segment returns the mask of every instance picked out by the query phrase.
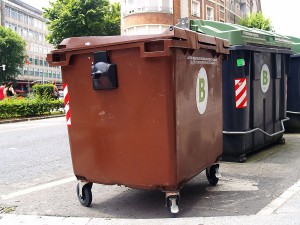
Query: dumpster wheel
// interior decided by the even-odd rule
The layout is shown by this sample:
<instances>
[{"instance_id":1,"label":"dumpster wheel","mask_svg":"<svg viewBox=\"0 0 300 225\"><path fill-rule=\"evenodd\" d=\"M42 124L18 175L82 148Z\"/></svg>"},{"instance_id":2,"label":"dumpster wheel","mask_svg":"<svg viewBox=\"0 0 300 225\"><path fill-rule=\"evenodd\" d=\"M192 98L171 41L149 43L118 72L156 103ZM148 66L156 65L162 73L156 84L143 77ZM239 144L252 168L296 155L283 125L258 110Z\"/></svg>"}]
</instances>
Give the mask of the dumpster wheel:
<instances>
[{"instance_id":1,"label":"dumpster wheel","mask_svg":"<svg viewBox=\"0 0 300 225\"><path fill-rule=\"evenodd\" d=\"M285 144L285 138L283 137L279 139L278 143L281 144Z\"/></svg>"},{"instance_id":2,"label":"dumpster wheel","mask_svg":"<svg viewBox=\"0 0 300 225\"><path fill-rule=\"evenodd\" d=\"M86 207L89 207L91 205L92 199L92 194L91 190L93 183L86 183L83 185L81 185L81 183L80 181L77 185L77 196L80 203L82 205ZM81 188L81 192L80 190L80 186L83 186Z\"/></svg>"},{"instance_id":3,"label":"dumpster wheel","mask_svg":"<svg viewBox=\"0 0 300 225\"><path fill-rule=\"evenodd\" d=\"M220 175L219 174L219 164L215 164L210 167L206 168L206 175L207 179L211 185L216 186L219 180Z\"/></svg>"}]
</instances>

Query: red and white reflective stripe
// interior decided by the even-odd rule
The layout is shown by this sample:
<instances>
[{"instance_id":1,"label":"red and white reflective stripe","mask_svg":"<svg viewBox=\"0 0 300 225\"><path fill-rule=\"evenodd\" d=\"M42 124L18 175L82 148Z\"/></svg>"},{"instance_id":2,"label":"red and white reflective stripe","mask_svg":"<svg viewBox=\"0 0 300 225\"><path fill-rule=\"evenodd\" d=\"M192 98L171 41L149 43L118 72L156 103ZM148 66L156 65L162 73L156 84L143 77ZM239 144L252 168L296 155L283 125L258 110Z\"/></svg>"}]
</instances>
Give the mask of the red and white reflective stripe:
<instances>
[{"instance_id":1,"label":"red and white reflective stripe","mask_svg":"<svg viewBox=\"0 0 300 225\"><path fill-rule=\"evenodd\" d=\"M235 81L235 96L236 108L243 108L247 107L247 85L246 78L237 78L239 79L234 79Z\"/></svg>"},{"instance_id":2,"label":"red and white reflective stripe","mask_svg":"<svg viewBox=\"0 0 300 225\"><path fill-rule=\"evenodd\" d=\"M69 99L68 86L67 84L63 84L64 100L65 109L67 124L69 126L71 126L71 114L70 110Z\"/></svg>"}]
</instances>

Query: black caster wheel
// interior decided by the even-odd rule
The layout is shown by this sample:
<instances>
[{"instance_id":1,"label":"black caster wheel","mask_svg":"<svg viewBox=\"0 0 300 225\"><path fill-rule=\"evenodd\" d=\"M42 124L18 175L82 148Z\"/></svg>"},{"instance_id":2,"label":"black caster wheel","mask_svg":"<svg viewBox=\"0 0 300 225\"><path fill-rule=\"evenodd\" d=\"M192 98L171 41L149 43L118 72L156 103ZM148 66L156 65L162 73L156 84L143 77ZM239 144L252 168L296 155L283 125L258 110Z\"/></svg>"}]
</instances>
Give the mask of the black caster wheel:
<instances>
[{"instance_id":1,"label":"black caster wheel","mask_svg":"<svg viewBox=\"0 0 300 225\"><path fill-rule=\"evenodd\" d=\"M206 176L208 181L211 185L216 186L219 180L219 178L217 176L218 171L219 167L219 164L215 164L217 165L213 165L210 167L206 168Z\"/></svg>"},{"instance_id":2,"label":"black caster wheel","mask_svg":"<svg viewBox=\"0 0 300 225\"><path fill-rule=\"evenodd\" d=\"M80 193L80 186L81 185L77 184L77 196L79 201L82 206L89 207L91 205L92 199L92 194L91 190L93 183L89 183L85 184L82 188L82 196Z\"/></svg>"},{"instance_id":3,"label":"black caster wheel","mask_svg":"<svg viewBox=\"0 0 300 225\"><path fill-rule=\"evenodd\" d=\"M280 144L285 144L285 138L281 138L278 142Z\"/></svg>"},{"instance_id":4,"label":"black caster wheel","mask_svg":"<svg viewBox=\"0 0 300 225\"><path fill-rule=\"evenodd\" d=\"M169 210L170 215L172 218L176 218L178 214L179 210L178 204L179 200L179 195L171 195L166 198L168 210Z\"/></svg>"},{"instance_id":5,"label":"black caster wheel","mask_svg":"<svg viewBox=\"0 0 300 225\"><path fill-rule=\"evenodd\" d=\"M247 161L247 157L245 156L243 156L239 158L238 162L243 163L245 163Z\"/></svg>"}]
</instances>

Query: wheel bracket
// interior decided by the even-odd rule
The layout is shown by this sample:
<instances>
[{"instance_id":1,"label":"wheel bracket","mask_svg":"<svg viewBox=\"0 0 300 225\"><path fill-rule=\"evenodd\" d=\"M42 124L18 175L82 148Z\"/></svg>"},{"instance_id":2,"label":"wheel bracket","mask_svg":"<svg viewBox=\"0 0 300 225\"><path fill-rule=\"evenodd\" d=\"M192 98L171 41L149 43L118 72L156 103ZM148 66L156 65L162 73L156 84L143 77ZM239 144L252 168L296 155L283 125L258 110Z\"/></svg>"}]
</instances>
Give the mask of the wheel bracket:
<instances>
[{"instance_id":1,"label":"wheel bracket","mask_svg":"<svg viewBox=\"0 0 300 225\"><path fill-rule=\"evenodd\" d=\"M79 196L82 197L83 195L82 191L84 186L84 185L88 184L88 182L80 180L78 181L79 187Z\"/></svg>"}]
</instances>

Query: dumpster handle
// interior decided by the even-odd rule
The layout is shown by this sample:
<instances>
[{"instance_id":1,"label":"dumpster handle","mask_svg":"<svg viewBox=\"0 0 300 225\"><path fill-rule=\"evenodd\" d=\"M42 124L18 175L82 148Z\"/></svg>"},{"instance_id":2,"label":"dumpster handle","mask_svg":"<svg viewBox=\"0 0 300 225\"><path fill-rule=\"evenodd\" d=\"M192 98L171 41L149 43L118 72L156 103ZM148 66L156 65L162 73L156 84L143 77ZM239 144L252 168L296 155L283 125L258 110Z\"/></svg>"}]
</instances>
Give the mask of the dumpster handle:
<instances>
[{"instance_id":1,"label":"dumpster handle","mask_svg":"<svg viewBox=\"0 0 300 225\"><path fill-rule=\"evenodd\" d=\"M300 112L287 111L287 113L294 114L300 114Z\"/></svg>"},{"instance_id":2,"label":"dumpster handle","mask_svg":"<svg viewBox=\"0 0 300 225\"><path fill-rule=\"evenodd\" d=\"M223 131L223 134L248 134L252 133L256 131L259 131L270 137L272 137L279 134L284 132L285 130L283 122L288 120L291 118L286 117L285 119L281 120L281 122L282 130L272 134L270 134L259 128L257 128L247 131Z\"/></svg>"}]
</instances>

